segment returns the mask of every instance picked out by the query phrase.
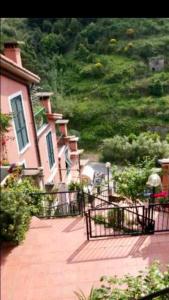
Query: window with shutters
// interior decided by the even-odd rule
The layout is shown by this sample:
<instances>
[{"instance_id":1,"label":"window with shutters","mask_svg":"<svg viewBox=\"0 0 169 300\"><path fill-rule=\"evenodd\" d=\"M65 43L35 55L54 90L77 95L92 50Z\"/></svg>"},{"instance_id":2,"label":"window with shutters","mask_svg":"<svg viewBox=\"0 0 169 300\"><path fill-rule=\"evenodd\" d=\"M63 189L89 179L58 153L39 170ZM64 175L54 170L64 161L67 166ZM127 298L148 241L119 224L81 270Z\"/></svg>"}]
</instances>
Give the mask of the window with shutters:
<instances>
[{"instance_id":1,"label":"window with shutters","mask_svg":"<svg viewBox=\"0 0 169 300\"><path fill-rule=\"evenodd\" d=\"M13 116L15 128L17 138L19 149L19 151L22 151L29 142L28 137L26 125L24 111L23 112L23 107L21 95L19 95L11 99L11 104Z\"/></svg>"},{"instance_id":2,"label":"window with shutters","mask_svg":"<svg viewBox=\"0 0 169 300\"><path fill-rule=\"evenodd\" d=\"M53 147L52 136L51 132L49 132L46 137L47 145L48 152L49 164L50 168L52 168L55 162L54 153Z\"/></svg>"},{"instance_id":3,"label":"window with shutters","mask_svg":"<svg viewBox=\"0 0 169 300\"><path fill-rule=\"evenodd\" d=\"M69 153L69 149L67 147L65 151L65 156L66 170L66 172L67 176L70 172L72 163L71 162Z\"/></svg>"}]
</instances>

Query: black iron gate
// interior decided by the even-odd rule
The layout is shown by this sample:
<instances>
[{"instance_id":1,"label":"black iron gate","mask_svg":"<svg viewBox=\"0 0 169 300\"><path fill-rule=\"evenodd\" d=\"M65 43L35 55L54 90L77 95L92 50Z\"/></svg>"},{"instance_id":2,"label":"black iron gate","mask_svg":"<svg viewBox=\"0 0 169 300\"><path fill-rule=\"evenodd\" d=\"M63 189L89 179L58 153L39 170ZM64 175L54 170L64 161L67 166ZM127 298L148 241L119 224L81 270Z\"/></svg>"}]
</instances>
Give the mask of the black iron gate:
<instances>
[{"instance_id":1,"label":"black iron gate","mask_svg":"<svg viewBox=\"0 0 169 300\"><path fill-rule=\"evenodd\" d=\"M144 206L117 207L114 206L110 207L93 209L89 209L86 216L87 239L94 238L113 236L134 235L148 234L147 233L151 234L154 233L154 228L155 224L154 220L146 216L146 211Z\"/></svg>"},{"instance_id":2,"label":"black iron gate","mask_svg":"<svg viewBox=\"0 0 169 300\"><path fill-rule=\"evenodd\" d=\"M165 232L169 231L169 203L163 204L150 204L147 208L143 205L138 206L134 206L122 207L109 203L109 207L105 207L89 209L86 213L86 221L87 239L115 236L133 235L152 234L156 232Z\"/></svg>"}]
</instances>

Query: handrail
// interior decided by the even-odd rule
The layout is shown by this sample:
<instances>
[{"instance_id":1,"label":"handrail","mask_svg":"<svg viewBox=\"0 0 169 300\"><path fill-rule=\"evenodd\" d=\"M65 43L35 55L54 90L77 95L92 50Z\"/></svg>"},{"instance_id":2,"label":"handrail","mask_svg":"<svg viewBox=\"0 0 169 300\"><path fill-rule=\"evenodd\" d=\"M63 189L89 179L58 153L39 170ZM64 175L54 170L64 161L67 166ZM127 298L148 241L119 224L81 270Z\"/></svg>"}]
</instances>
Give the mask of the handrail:
<instances>
[{"instance_id":1,"label":"handrail","mask_svg":"<svg viewBox=\"0 0 169 300\"><path fill-rule=\"evenodd\" d=\"M35 123L36 127L36 130L39 131L46 123L47 125L47 120L45 108L41 108L39 111L34 114ZM41 121L40 124L37 122ZM40 119L38 118L42 118L42 120Z\"/></svg>"},{"instance_id":2,"label":"handrail","mask_svg":"<svg viewBox=\"0 0 169 300\"><path fill-rule=\"evenodd\" d=\"M40 114L44 109L45 111L45 108L43 106L42 108L35 113L34 112L34 117L35 117Z\"/></svg>"},{"instance_id":3,"label":"handrail","mask_svg":"<svg viewBox=\"0 0 169 300\"><path fill-rule=\"evenodd\" d=\"M30 195L34 195L38 194L39 195L49 195L62 194L66 194L67 193L68 194L73 193L77 193L80 191L65 191L61 192L59 191L57 192L36 192L30 193Z\"/></svg>"},{"instance_id":4,"label":"handrail","mask_svg":"<svg viewBox=\"0 0 169 300\"><path fill-rule=\"evenodd\" d=\"M76 201L70 201L70 203L66 203L68 202L57 205L51 206L44 206L43 208L51 209L58 208L62 207L67 205L68 206L72 204L76 203Z\"/></svg>"},{"instance_id":5,"label":"handrail","mask_svg":"<svg viewBox=\"0 0 169 300\"><path fill-rule=\"evenodd\" d=\"M166 288L165 288L159 291L154 292L148 295L142 297L137 300L152 300L159 296L165 295L169 295L169 287L168 287Z\"/></svg>"}]
</instances>

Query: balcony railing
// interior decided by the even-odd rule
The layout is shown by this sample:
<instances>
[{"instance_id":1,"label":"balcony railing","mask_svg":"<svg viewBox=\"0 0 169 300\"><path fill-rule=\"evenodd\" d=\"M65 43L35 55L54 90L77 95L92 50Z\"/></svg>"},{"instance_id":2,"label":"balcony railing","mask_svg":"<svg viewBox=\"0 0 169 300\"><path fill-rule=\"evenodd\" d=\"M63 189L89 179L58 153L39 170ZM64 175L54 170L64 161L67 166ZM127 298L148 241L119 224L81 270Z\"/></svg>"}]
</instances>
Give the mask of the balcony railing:
<instances>
[{"instance_id":1,"label":"balcony railing","mask_svg":"<svg viewBox=\"0 0 169 300\"><path fill-rule=\"evenodd\" d=\"M34 115L36 127L37 133L46 123L47 125L47 119L46 115L45 108L40 109L38 112L37 111Z\"/></svg>"}]
</instances>

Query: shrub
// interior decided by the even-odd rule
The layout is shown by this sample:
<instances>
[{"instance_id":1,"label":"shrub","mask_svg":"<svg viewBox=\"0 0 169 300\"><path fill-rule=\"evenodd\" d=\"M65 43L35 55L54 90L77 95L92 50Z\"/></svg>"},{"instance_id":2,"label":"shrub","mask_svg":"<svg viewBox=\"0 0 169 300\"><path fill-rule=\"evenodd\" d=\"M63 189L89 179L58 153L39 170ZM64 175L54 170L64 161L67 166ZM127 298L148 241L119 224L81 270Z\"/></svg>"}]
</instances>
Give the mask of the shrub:
<instances>
[{"instance_id":1,"label":"shrub","mask_svg":"<svg viewBox=\"0 0 169 300\"><path fill-rule=\"evenodd\" d=\"M72 182L74 181L70 182L69 187L68 185L68 190L71 191L79 191L83 189L84 185L84 183L83 182L77 183L79 182Z\"/></svg>"},{"instance_id":2,"label":"shrub","mask_svg":"<svg viewBox=\"0 0 169 300\"><path fill-rule=\"evenodd\" d=\"M117 39L112 38L110 41L110 43L114 44L117 43Z\"/></svg>"},{"instance_id":3,"label":"shrub","mask_svg":"<svg viewBox=\"0 0 169 300\"><path fill-rule=\"evenodd\" d=\"M139 299L144 296L146 296L154 292L159 291L165 288L169 287L169 265L166 271L161 271L159 261L154 261L151 266L144 271L140 271L137 276L133 276L129 274L125 275L123 278L119 278L116 276L111 277L109 276L102 276L100 280L102 287L92 288L89 297L85 297L84 293L82 291L81 293L75 292L76 295L79 300L97 300L104 299L111 300L115 299L128 300L135 299L135 300ZM158 297L158 299L162 299L167 300L168 298L168 294L164 296Z\"/></svg>"},{"instance_id":4,"label":"shrub","mask_svg":"<svg viewBox=\"0 0 169 300\"><path fill-rule=\"evenodd\" d=\"M163 91L163 86L160 80L155 80L150 84L149 88L150 92L150 94L155 96L159 96L159 97L163 95L164 89Z\"/></svg>"},{"instance_id":5,"label":"shrub","mask_svg":"<svg viewBox=\"0 0 169 300\"><path fill-rule=\"evenodd\" d=\"M10 241L16 243L16 244L22 241L24 238L29 225L30 217L30 205L29 207L27 203L30 201L30 195L29 197L27 193L19 193L16 191L11 192L7 191L5 191L1 193L1 205L0 203L1 213L0 219L1 223L1 240L4 241Z\"/></svg>"},{"instance_id":6,"label":"shrub","mask_svg":"<svg viewBox=\"0 0 169 300\"><path fill-rule=\"evenodd\" d=\"M169 144L166 139L161 141L159 135L148 132L144 133L144 132L137 136L138 137L129 135L130 136L121 136L117 135L112 138L104 139L101 148L102 161L109 161L121 164L125 164L128 162L133 163L142 162L148 157L151 159L156 159L160 157L169 157Z\"/></svg>"},{"instance_id":7,"label":"shrub","mask_svg":"<svg viewBox=\"0 0 169 300\"><path fill-rule=\"evenodd\" d=\"M128 28L126 32L127 36L129 37L133 37L135 32L136 31L132 28Z\"/></svg>"},{"instance_id":8,"label":"shrub","mask_svg":"<svg viewBox=\"0 0 169 300\"><path fill-rule=\"evenodd\" d=\"M22 181L18 183L15 179L16 178L12 176L8 183L3 190L4 192L15 193L26 195L30 195L32 192L32 195L28 197L25 197L24 200L27 204L29 207L31 215L37 215L41 213L43 208L42 202L43 200L43 196L39 194L41 191L38 187L36 187L33 181L33 180L26 178L22 180Z\"/></svg>"},{"instance_id":9,"label":"shrub","mask_svg":"<svg viewBox=\"0 0 169 300\"><path fill-rule=\"evenodd\" d=\"M152 170L153 162L149 161L145 166L135 167L134 166L126 167L122 170L117 169L115 166L113 170L112 169L113 177L114 180L117 184L117 192L122 195L132 199L134 202L138 197L140 198L144 198L144 196L143 195L147 180L148 180L148 176L152 173Z\"/></svg>"},{"instance_id":10,"label":"shrub","mask_svg":"<svg viewBox=\"0 0 169 300\"><path fill-rule=\"evenodd\" d=\"M94 77L101 77L105 74L105 70L104 66L100 63L99 62L95 64L90 64L82 68L80 72L80 76L85 77L83 78Z\"/></svg>"}]
</instances>

